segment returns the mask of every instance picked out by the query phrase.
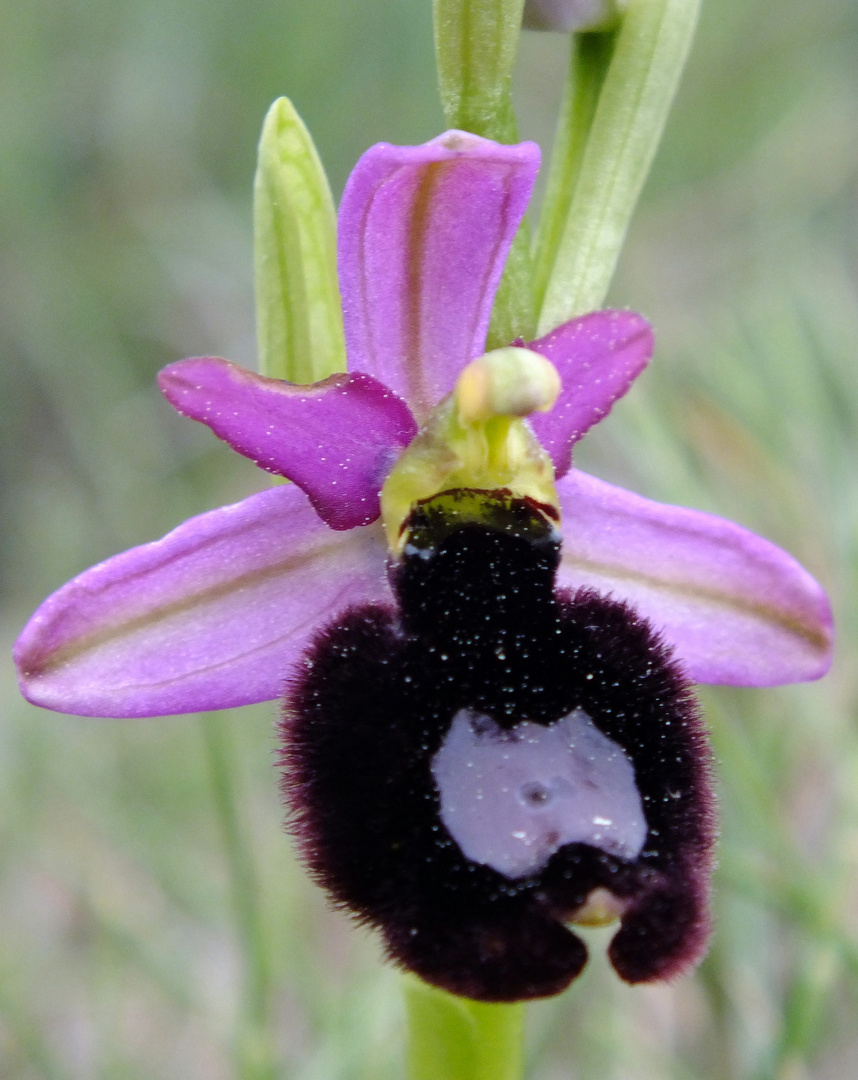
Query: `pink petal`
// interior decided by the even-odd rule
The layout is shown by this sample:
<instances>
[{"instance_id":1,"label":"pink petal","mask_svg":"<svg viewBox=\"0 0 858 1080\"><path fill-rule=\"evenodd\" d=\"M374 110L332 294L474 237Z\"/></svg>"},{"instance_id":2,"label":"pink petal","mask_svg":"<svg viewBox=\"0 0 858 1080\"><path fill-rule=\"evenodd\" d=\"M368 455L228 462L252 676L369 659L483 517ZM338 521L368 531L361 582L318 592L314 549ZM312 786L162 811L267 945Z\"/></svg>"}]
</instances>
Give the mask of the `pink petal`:
<instances>
[{"instance_id":1,"label":"pink petal","mask_svg":"<svg viewBox=\"0 0 858 1080\"><path fill-rule=\"evenodd\" d=\"M421 146L403 147L379 143L363 155L346 184L339 215L339 267L349 368L370 373L405 399L422 423L432 406L451 390L462 366L483 352L492 304L510 245L527 206L539 163L539 149L533 142L508 147L454 130Z\"/></svg>"},{"instance_id":2,"label":"pink petal","mask_svg":"<svg viewBox=\"0 0 858 1080\"><path fill-rule=\"evenodd\" d=\"M551 412L532 414L530 421L540 441L552 458L558 476L563 476L571 466L573 445L595 424L606 416L617 399L623 396L650 360L654 345L653 330L644 318L630 311L606 310L591 313L563 324L527 347L551 360L561 375L563 390Z\"/></svg>"},{"instance_id":3,"label":"pink petal","mask_svg":"<svg viewBox=\"0 0 858 1080\"><path fill-rule=\"evenodd\" d=\"M84 572L46 600L28 623L14 649L23 695L37 705L74 714L116 717L151 716L229 707L275 698L281 694L285 677L316 625L348 605L389 597L385 568L385 549L379 526L336 534L323 525L299 489L290 485L268 490L237 503L191 519L160 540L126 552Z\"/></svg>"},{"instance_id":4,"label":"pink petal","mask_svg":"<svg viewBox=\"0 0 858 1080\"><path fill-rule=\"evenodd\" d=\"M261 376L219 358L194 358L174 363L161 371L158 384L171 404L183 415L207 424L219 437L267 471L292 479L309 497L318 514L332 529L348 529L373 522L379 515L379 492L391 464L416 433L416 424L404 403L377 381L364 374L339 374L307 387Z\"/></svg>"},{"instance_id":5,"label":"pink petal","mask_svg":"<svg viewBox=\"0 0 858 1080\"><path fill-rule=\"evenodd\" d=\"M815 679L825 674L831 662L832 624L829 602L819 584L786 552L740 526L709 514L653 502L573 469L559 484L564 538L559 584L570 589L585 585L628 602L653 623L676 648L691 677L699 682L763 686Z\"/></svg>"}]
</instances>

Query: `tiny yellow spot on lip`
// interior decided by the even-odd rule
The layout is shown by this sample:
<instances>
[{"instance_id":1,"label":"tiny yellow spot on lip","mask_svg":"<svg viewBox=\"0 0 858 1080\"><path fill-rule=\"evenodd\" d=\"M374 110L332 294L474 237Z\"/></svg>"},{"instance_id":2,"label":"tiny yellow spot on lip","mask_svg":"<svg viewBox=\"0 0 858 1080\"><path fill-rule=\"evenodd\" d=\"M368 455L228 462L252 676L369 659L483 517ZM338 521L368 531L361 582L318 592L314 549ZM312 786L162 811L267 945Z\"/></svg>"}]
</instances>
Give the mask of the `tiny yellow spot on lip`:
<instances>
[{"instance_id":1,"label":"tiny yellow spot on lip","mask_svg":"<svg viewBox=\"0 0 858 1080\"><path fill-rule=\"evenodd\" d=\"M610 925L621 918L627 906L627 902L621 899L605 888L597 887L591 891L583 905L575 912L570 921L574 925L590 926L597 927Z\"/></svg>"}]
</instances>

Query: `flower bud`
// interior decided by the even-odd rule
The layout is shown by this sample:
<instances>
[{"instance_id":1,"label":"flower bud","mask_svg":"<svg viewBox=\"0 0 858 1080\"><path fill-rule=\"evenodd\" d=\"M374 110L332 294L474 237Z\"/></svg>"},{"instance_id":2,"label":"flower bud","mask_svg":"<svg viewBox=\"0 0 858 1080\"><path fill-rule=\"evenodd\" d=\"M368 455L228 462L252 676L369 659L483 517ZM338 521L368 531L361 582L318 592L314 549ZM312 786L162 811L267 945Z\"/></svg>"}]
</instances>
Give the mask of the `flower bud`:
<instances>
[{"instance_id":1,"label":"flower bud","mask_svg":"<svg viewBox=\"0 0 858 1080\"><path fill-rule=\"evenodd\" d=\"M526 0L524 8L523 24L525 28L537 30L552 30L562 32L597 31L610 29L625 11L629 0Z\"/></svg>"}]
</instances>

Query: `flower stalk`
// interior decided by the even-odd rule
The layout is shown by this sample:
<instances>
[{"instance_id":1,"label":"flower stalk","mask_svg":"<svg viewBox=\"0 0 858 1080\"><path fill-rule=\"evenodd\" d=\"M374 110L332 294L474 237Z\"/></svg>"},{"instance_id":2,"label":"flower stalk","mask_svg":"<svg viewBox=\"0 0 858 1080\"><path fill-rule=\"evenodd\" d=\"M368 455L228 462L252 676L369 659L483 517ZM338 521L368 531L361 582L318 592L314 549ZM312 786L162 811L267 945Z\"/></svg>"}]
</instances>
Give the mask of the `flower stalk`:
<instances>
[{"instance_id":1,"label":"flower stalk","mask_svg":"<svg viewBox=\"0 0 858 1080\"><path fill-rule=\"evenodd\" d=\"M514 143L518 137L511 92L511 79L522 22L523 0L435 0L434 11L436 58L441 101L448 126L506 143ZM533 300L529 229L523 223L513 243L495 301L487 344L490 349L504 346L519 337L528 338L535 336L536 308Z\"/></svg>"},{"instance_id":2,"label":"flower stalk","mask_svg":"<svg viewBox=\"0 0 858 1080\"><path fill-rule=\"evenodd\" d=\"M522 22L523 0L434 0L434 19L436 54L440 95L446 121L451 128L468 131L499 142L515 143L517 137L511 92L511 80Z\"/></svg>"},{"instance_id":3,"label":"flower stalk","mask_svg":"<svg viewBox=\"0 0 858 1080\"><path fill-rule=\"evenodd\" d=\"M409 1030L407 1060L410 1080L517 1080L522 1075L524 1008L522 1004L507 1005L487 1004L449 995L408 975L404 981Z\"/></svg>"}]
</instances>

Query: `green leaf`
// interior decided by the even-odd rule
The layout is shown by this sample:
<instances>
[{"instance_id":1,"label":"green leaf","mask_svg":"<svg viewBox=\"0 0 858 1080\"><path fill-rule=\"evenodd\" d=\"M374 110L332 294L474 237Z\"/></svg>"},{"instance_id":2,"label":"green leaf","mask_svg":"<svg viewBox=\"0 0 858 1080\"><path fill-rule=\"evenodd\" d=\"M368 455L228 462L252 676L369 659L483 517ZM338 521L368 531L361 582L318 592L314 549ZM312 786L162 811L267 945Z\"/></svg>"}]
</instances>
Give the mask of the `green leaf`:
<instances>
[{"instance_id":1,"label":"green leaf","mask_svg":"<svg viewBox=\"0 0 858 1080\"><path fill-rule=\"evenodd\" d=\"M260 141L254 192L254 239L259 366L262 374L299 383L315 382L347 368L336 265L336 214L329 186L310 135L288 99L282 97L274 102L266 116Z\"/></svg>"},{"instance_id":2,"label":"green leaf","mask_svg":"<svg viewBox=\"0 0 858 1080\"><path fill-rule=\"evenodd\" d=\"M547 271L540 265L537 276L547 281L537 327L540 335L583 312L600 307L604 301L632 215L658 145L696 27L700 0L631 0L619 31L580 161L573 152L571 183L575 186L559 239L541 250L544 259L553 247L556 253ZM570 124L580 124L583 116L579 110L567 109ZM579 134L577 129L569 132L565 142L574 146ZM560 223L551 221L543 235L551 236Z\"/></svg>"},{"instance_id":3,"label":"green leaf","mask_svg":"<svg viewBox=\"0 0 858 1080\"><path fill-rule=\"evenodd\" d=\"M407 1052L409 1080L520 1080L523 1066L522 1048L524 1007L520 1004L506 1005L488 1004L454 996L434 988L411 976L405 976L405 992L409 1025L409 1038Z\"/></svg>"}]
</instances>

